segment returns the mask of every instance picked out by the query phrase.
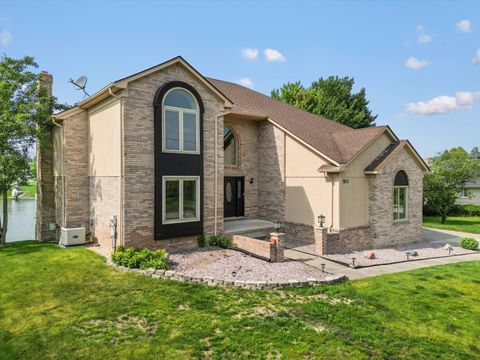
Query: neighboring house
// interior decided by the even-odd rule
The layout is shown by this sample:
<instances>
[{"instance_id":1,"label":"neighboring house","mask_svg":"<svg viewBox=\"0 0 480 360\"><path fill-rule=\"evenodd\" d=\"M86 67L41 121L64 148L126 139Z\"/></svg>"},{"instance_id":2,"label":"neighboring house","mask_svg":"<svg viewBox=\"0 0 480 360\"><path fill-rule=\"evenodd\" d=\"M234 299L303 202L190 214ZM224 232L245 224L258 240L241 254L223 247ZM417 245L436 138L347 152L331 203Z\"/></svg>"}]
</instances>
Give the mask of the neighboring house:
<instances>
[{"instance_id":1,"label":"neighboring house","mask_svg":"<svg viewBox=\"0 0 480 360\"><path fill-rule=\"evenodd\" d=\"M84 226L96 242L105 247L111 247L110 218L117 216L117 242L127 246L173 248L195 247L199 234L222 234L230 219L260 219L285 222L287 236L313 241L318 216L325 215L329 242L324 252L337 252L419 241L421 237L422 207L422 178L429 169L408 141L400 141L387 125L356 130L296 108L234 83L204 77L179 56L161 64L111 83L73 108L55 115L53 131L54 149L40 154L43 183L37 237L44 239L54 237L47 224L52 221L62 227Z\"/></svg>"},{"instance_id":2,"label":"neighboring house","mask_svg":"<svg viewBox=\"0 0 480 360\"><path fill-rule=\"evenodd\" d=\"M466 205L471 204L480 206L480 179L474 182L469 182L465 183L464 187L461 192L458 199L457 198L456 204L461 205Z\"/></svg>"}]
</instances>

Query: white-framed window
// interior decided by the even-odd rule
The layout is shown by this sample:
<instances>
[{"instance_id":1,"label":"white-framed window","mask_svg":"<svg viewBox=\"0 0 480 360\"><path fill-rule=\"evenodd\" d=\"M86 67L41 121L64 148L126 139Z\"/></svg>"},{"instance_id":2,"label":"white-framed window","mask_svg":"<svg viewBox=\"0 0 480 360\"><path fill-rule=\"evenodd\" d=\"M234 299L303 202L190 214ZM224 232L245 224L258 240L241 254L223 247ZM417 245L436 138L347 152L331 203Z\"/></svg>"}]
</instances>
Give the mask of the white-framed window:
<instances>
[{"instance_id":1,"label":"white-framed window","mask_svg":"<svg viewBox=\"0 0 480 360\"><path fill-rule=\"evenodd\" d=\"M199 106L194 96L188 90L181 88L173 88L166 93L163 99L162 134L163 134L162 147L163 152L181 153L200 154L200 141Z\"/></svg>"},{"instance_id":2,"label":"white-framed window","mask_svg":"<svg viewBox=\"0 0 480 360\"><path fill-rule=\"evenodd\" d=\"M408 178L406 173L402 170L397 172L394 181L393 204L393 220L396 221L402 220L406 220L408 215Z\"/></svg>"},{"instance_id":3,"label":"white-framed window","mask_svg":"<svg viewBox=\"0 0 480 360\"><path fill-rule=\"evenodd\" d=\"M163 176L163 212L163 224L200 221L200 176L183 176L179 177L175 176Z\"/></svg>"}]
</instances>

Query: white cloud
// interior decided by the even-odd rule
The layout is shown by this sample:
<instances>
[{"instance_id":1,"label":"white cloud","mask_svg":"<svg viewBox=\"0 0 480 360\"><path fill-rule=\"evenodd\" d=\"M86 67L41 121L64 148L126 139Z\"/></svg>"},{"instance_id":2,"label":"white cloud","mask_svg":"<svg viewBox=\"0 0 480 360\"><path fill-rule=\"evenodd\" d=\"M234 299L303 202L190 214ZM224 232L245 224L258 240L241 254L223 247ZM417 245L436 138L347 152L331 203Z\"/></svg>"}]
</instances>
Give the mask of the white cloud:
<instances>
[{"instance_id":1,"label":"white cloud","mask_svg":"<svg viewBox=\"0 0 480 360\"><path fill-rule=\"evenodd\" d=\"M453 110L469 107L477 103L480 103L480 92L471 92L463 91L455 93L455 96L439 96L424 102L420 102L408 103L406 109L408 113L419 115L431 115L447 113Z\"/></svg>"},{"instance_id":2,"label":"white cloud","mask_svg":"<svg viewBox=\"0 0 480 360\"><path fill-rule=\"evenodd\" d=\"M247 59L252 60L254 60L258 58L258 49L254 49L246 48L241 50L242 55Z\"/></svg>"},{"instance_id":3,"label":"white cloud","mask_svg":"<svg viewBox=\"0 0 480 360\"><path fill-rule=\"evenodd\" d=\"M418 59L414 57L409 57L411 58L408 58L405 64L406 67L414 70L418 70L430 64L430 62L426 60L418 60Z\"/></svg>"},{"instance_id":4,"label":"white cloud","mask_svg":"<svg viewBox=\"0 0 480 360\"><path fill-rule=\"evenodd\" d=\"M472 63L475 64L480 64L480 48L479 48L476 53L474 57L472 59Z\"/></svg>"},{"instance_id":5,"label":"white cloud","mask_svg":"<svg viewBox=\"0 0 480 360\"><path fill-rule=\"evenodd\" d=\"M265 49L264 52L265 57L267 62L285 62L286 60L284 56L278 50L272 49Z\"/></svg>"},{"instance_id":6,"label":"white cloud","mask_svg":"<svg viewBox=\"0 0 480 360\"><path fill-rule=\"evenodd\" d=\"M431 42L432 41L432 37L424 32L426 31L422 25L418 25L416 29L417 33L417 42L420 44L426 44Z\"/></svg>"},{"instance_id":7,"label":"white cloud","mask_svg":"<svg viewBox=\"0 0 480 360\"><path fill-rule=\"evenodd\" d=\"M237 81L237 83L245 87L252 88L254 87L254 83L253 82L250 78L244 77Z\"/></svg>"},{"instance_id":8,"label":"white cloud","mask_svg":"<svg viewBox=\"0 0 480 360\"><path fill-rule=\"evenodd\" d=\"M456 24L456 26L457 30L461 32L467 33L471 32L471 24L470 20L465 19L460 21Z\"/></svg>"},{"instance_id":9,"label":"white cloud","mask_svg":"<svg viewBox=\"0 0 480 360\"><path fill-rule=\"evenodd\" d=\"M6 46L11 42L12 38L12 34L8 31L5 30L0 33L0 46Z\"/></svg>"}]
</instances>

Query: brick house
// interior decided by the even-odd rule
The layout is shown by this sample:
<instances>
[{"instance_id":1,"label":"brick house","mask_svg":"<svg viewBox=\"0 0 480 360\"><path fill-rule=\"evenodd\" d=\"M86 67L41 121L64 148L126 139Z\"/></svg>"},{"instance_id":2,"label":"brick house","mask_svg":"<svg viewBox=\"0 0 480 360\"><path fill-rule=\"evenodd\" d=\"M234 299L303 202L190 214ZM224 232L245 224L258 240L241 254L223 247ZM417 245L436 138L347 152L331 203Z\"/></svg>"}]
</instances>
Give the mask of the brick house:
<instances>
[{"instance_id":1,"label":"brick house","mask_svg":"<svg viewBox=\"0 0 480 360\"><path fill-rule=\"evenodd\" d=\"M117 242L127 246L172 248L194 247L199 234L219 234L224 232L230 219L259 219L285 222L286 235L304 240L322 242L321 253L336 252L418 241L421 236L422 206L422 179L428 168L409 142L399 140L387 125L355 130L280 102L237 84L204 77L179 56L161 64L114 82L70 109L54 116L52 131L53 151L45 151L41 165L42 193L37 229L37 238L44 239L55 237L48 224L55 223L60 227L84 226L94 241L105 247L111 247L110 218L117 217ZM325 229L319 234L315 231L319 215L325 216Z\"/></svg>"}]
</instances>

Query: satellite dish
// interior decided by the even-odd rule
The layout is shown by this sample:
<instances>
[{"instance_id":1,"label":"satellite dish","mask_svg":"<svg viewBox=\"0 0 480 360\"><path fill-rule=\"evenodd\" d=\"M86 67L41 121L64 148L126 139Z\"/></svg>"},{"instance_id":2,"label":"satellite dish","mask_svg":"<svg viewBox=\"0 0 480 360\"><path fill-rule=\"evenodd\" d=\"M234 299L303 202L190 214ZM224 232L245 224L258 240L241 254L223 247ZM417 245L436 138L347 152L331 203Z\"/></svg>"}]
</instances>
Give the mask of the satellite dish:
<instances>
[{"instance_id":1,"label":"satellite dish","mask_svg":"<svg viewBox=\"0 0 480 360\"><path fill-rule=\"evenodd\" d=\"M76 90L82 90L86 96L89 96L85 89L88 79L86 76L80 76L75 82L72 78L68 81L73 84Z\"/></svg>"}]
</instances>

